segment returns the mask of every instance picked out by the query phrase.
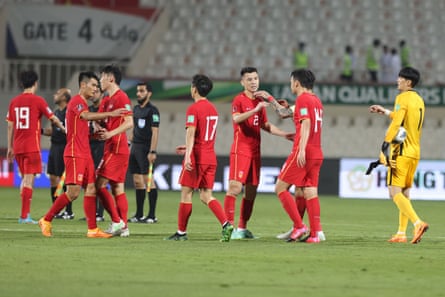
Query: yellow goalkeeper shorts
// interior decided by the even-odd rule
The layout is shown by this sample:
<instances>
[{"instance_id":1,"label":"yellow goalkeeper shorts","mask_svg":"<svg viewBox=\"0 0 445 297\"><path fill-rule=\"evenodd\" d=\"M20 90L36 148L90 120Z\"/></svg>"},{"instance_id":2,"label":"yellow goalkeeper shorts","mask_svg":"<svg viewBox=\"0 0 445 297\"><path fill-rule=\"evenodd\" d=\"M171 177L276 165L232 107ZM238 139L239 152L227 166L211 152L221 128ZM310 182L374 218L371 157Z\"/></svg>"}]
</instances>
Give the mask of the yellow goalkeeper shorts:
<instances>
[{"instance_id":1,"label":"yellow goalkeeper shorts","mask_svg":"<svg viewBox=\"0 0 445 297\"><path fill-rule=\"evenodd\" d=\"M396 167L392 168L388 167L387 182L387 186L395 186L403 188L409 188L412 186L416 169L419 161L418 159L411 158L403 156L398 156L396 160Z\"/></svg>"}]
</instances>

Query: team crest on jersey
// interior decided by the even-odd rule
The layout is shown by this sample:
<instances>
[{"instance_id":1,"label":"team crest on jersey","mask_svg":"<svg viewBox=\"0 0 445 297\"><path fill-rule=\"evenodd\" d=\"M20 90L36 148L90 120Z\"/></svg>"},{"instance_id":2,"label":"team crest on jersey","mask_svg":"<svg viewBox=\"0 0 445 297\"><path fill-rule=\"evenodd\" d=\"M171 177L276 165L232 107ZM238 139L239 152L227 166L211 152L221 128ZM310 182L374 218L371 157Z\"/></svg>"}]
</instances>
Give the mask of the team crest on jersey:
<instances>
[{"instance_id":1,"label":"team crest on jersey","mask_svg":"<svg viewBox=\"0 0 445 297\"><path fill-rule=\"evenodd\" d=\"M308 115L308 111L307 108L301 108L300 111L300 115L304 116L307 115Z\"/></svg>"},{"instance_id":2,"label":"team crest on jersey","mask_svg":"<svg viewBox=\"0 0 445 297\"><path fill-rule=\"evenodd\" d=\"M244 174L244 171L239 171L238 174L238 178L242 178Z\"/></svg>"},{"instance_id":3,"label":"team crest on jersey","mask_svg":"<svg viewBox=\"0 0 445 297\"><path fill-rule=\"evenodd\" d=\"M153 114L152 117L152 121L156 123L160 122L159 121L159 115L155 114Z\"/></svg>"},{"instance_id":4,"label":"team crest on jersey","mask_svg":"<svg viewBox=\"0 0 445 297\"><path fill-rule=\"evenodd\" d=\"M193 123L194 121L194 115L189 115L187 119L187 123Z\"/></svg>"},{"instance_id":5,"label":"team crest on jersey","mask_svg":"<svg viewBox=\"0 0 445 297\"><path fill-rule=\"evenodd\" d=\"M140 128L144 128L145 126L146 120L141 118L142 119L138 119L138 127Z\"/></svg>"},{"instance_id":6,"label":"team crest on jersey","mask_svg":"<svg viewBox=\"0 0 445 297\"><path fill-rule=\"evenodd\" d=\"M83 109L83 105L82 104L78 104L77 107L78 111L81 111Z\"/></svg>"}]
</instances>

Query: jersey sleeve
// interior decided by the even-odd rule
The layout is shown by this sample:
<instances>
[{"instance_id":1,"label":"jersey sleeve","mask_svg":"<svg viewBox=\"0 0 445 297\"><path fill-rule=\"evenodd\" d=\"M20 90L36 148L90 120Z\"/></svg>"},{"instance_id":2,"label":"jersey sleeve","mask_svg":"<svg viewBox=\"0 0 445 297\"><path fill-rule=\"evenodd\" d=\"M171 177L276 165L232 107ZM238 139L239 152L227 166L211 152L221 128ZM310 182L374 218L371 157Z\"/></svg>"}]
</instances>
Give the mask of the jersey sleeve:
<instances>
[{"instance_id":1,"label":"jersey sleeve","mask_svg":"<svg viewBox=\"0 0 445 297\"><path fill-rule=\"evenodd\" d=\"M153 107L151 117L152 127L159 127L160 123L160 115L159 110L155 107Z\"/></svg>"},{"instance_id":2,"label":"jersey sleeve","mask_svg":"<svg viewBox=\"0 0 445 297\"><path fill-rule=\"evenodd\" d=\"M407 106L404 100L396 100L396 102L393 113L392 114L392 120L388 129L385 136L385 142L392 142L392 141L398 132L399 129L405 117L407 110Z\"/></svg>"},{"instance_id":3,"label":"jersey sleeve","mask_svg":"<svg viewBox=\"0 0 445 297\"><path fill-rule=\"evenodd\" d=\"M185 127L196 127L197 125L197 114L196 110L193 105L187 109L186 116L186 120Z\"/></svg>"},{"instance_id":4,"label":"jersey sleeve","mask_svg":"<svg viewBox=\"0 0 445 297\"><path fill-rule=\"evenodd\" d=\"M239 96L236 96L233 101L232 104L232 115L237 114L238 114L242 113L242 109L241 100L239 100Z\"/></svg>"},{"instance_id":5,"label":"jersey sleeve","mask_svg":"<svg viewBox=\"0 0 445 297\"><path fill-rule=\"evenodd\" d=\"M295 106L295 110L294 112L298 119L300 120L310 118L309 111L309 106L307 101L306 98L303 97L298 99Z\"/></svg>"},{"instance_id":6,"label":"jersey sleeve","mask_svg":"<svg viewBox=\"0 0 445 297\"><path fill-rule=\"evenodd\" d=\"M52 117L54 114L50 107L49 107L47 103L43 98L39 97L38 106L39 109L41 113L45 115L48 119Z\"/></svg>"}]
</instances>

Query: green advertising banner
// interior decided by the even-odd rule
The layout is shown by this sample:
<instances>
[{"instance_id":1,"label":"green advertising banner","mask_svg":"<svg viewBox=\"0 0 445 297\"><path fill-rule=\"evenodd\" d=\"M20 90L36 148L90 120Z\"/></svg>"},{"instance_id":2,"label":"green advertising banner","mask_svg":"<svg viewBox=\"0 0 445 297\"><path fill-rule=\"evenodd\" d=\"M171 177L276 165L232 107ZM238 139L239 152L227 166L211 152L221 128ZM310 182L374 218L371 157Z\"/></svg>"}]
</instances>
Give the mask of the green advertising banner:
<instances>
[{"instance_id":1,"label":"green advertising banner","mask_svg":"<svg viewBox=\"0 0 445 297\"><path fill-rule=\"evenodd\" d=\"M398 93L396 86L366 85L331 85L323 84L314 86L314 91L325 104L371 105L370 104L392 105ZM149 81L153 87L153 98L160 100L189 100L190 96L190 81L157 80L159 81ZM212 91L209 95L209 99L215 102L230 102L236 94L242 91L242 87L239 82L214 82L214 86ZM420 87L416 89L423 97L427 106L445 106L445 87ZM287 99L292 102L295 98L291 91L288 83L277 84L265 83L260 85L260 89L266 90L272 94L275 98L282 98ZM130 98L136 98L136 88L137 80L126 79L121 86L126 91Z\"/></svg>"}]
</instances>

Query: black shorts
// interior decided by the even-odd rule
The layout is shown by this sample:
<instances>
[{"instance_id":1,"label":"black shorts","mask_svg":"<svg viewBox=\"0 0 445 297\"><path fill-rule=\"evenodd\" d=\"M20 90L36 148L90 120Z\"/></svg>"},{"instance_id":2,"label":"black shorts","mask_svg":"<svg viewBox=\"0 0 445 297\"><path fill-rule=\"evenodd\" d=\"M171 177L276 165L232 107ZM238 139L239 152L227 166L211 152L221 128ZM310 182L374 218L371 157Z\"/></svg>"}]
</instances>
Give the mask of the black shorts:
<instances>
[{"instance_id":1,"label":"black shorts","mask_svg":"<svg viewBox=\"0 0 445 297\"><path fill-rule=\"evenodd\" d=\"M47 173L53 175L58 176L62 176L65 169L64 161L63 156L64 154L65 144L52 143L50 147L49 155L48 156Z\"/></svg>"},{"instance_id":2,"label":"black shorts","mask_svg":"<svg viewBox=\"0 0 445 297\"><path fill-rule=\"evenodd\" d=\"M150 148L150 147L144 144L133 143L131 146L131 149L129 161L129 170L131 174L148 174L148 169L149 165L148 158L147 158Z\"/></svg>"}]
</instances>

